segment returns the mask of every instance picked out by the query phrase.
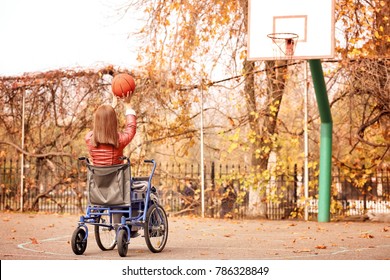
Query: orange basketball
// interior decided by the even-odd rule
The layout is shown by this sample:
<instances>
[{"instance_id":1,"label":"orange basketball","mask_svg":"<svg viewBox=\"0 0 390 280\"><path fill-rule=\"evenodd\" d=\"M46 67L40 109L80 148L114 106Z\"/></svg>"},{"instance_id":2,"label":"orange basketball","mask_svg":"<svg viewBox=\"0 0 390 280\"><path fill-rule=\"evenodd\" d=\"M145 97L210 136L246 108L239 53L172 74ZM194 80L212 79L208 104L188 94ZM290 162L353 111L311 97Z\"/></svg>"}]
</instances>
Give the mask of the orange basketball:
<instances>
[{"instance_id":1,"label":"orange basketball","mask_svg":"<svg viewBox=\"0 0 390 280\"><path fill-rule=\"evenodd\" d=\"M125 73L122 73L115 75L112 81L112 91L117 97L121 98L128 95L133 93L136 87L134 79L131 75Z\"/></svg>"}]
</instances>

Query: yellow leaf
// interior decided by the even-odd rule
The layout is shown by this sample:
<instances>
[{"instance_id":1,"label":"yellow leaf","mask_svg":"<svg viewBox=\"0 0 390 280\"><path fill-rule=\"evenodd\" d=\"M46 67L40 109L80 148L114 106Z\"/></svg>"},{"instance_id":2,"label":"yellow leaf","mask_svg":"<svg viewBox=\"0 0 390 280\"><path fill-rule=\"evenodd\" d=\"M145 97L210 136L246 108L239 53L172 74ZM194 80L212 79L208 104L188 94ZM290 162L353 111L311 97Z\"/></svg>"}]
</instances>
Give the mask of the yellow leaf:
<instances>
[{"instance_id":1,"label":"yellow leaf","mask_svg":"<svg viewBox=\"0 0 390 280\"><path fill-rule=\"evenodd\" d=\"M228 151L229 153L236 149L238 147L238 143L232 143L229 148Z\"/></svg>"}]
</instances>

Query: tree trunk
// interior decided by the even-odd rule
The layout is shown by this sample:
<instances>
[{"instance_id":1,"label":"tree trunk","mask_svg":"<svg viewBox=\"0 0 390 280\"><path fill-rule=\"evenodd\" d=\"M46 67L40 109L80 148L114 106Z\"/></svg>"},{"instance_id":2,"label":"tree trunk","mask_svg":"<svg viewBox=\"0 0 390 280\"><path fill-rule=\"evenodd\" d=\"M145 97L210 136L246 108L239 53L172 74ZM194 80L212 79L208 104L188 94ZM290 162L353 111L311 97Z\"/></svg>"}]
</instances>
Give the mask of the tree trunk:
<instances>
[{"instance_id":1,"label":"tree trunk","mask_svg":"<svg viewBox=\"0 0 390 280\"><path fill-rule=\"evenodd\" d=\"M254 172L259 173L268 169L270 154L273 149L273 140L272 136L276 133L277 119L285 87L287 66L285 61L276 62L272 61L266 62L267 86L266 93L267 91L266 102L261 110L265 113L263 118L258 117L252 112L259 112L259 107L256 103L256 96L254 84L255 83L253 74L254 62L244 61L244 73L246 73L245 90L245 97L250 128L256 135L256 141L253 142L251 149L251 164L254 169ZM254 182L249 193L249 204L248 215L252 217L266 217L266 197L267 191L265 187L258 182Z\"/></svg>"},{"instance_id":2,"label":"tree trunk","mask_svg":"<svg viewBox=\"0 0 390 280\"><path fill-rule=\"evenodd\" d=\"M266 91L267 95L267 101L264 108L260 108L256 101L254 70L255 62L244 60L243 67L245 78L246 76L244 90L250 129L256 136L256 141L252 142L251 153L251 164L255 172L259 173L267 169L269 159L273 146L271 137L276 131L277 119L280 107L285 86L287 65L285 61L266 61L267 87ZM266 217L266 189L260 187L260 182L254 182L249 191L249 201L248 216L255 217ZM248 22L248 0L241 0L240 4L243 10L245 27L248 31L247 21ZM252 113L259 113L260 111L264 112L264 118L258 117L261 116Z\"/></svg>"}]
</instances>

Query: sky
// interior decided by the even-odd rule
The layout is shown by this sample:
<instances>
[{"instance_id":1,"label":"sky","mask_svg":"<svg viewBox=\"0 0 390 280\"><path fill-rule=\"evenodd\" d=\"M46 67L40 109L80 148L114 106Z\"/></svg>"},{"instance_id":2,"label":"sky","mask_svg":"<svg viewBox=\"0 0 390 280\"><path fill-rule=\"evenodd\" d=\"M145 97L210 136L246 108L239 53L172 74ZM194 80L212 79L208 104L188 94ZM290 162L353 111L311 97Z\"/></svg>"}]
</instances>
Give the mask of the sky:
<instances>
[{"instance_id":1,"label":"sky","mask_svg":"<svg viewBox=\"0 0 390 280\"><path fill-rule=\"evenodd\" d=\"M119 67L131 69L136 63L136 52L137 42L129 36L136 26L135 17L128 14L124 18L118 9L126 0L0 0L0 76L15 76L33 72L40 72L62 68L89 68L112 64Z\"/></svg>"}]
</instances>

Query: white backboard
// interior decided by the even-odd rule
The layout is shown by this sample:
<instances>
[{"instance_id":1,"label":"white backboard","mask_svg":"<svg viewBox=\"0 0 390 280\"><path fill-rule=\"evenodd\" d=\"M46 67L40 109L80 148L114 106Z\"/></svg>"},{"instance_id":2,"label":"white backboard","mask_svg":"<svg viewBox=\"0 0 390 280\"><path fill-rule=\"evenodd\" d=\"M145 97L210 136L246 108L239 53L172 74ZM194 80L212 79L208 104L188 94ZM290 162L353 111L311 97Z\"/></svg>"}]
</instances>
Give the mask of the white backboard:
<instances>
[{"instance_id":1,"label":"white backboard","mask_svg":"<svg viewBox=\"0 0 390 280\"><path fill-rule=\"evenodd\" d=\"M248 49L248 60L266 60L289 59L309 59L334 58L335 41L334 22L334 0L249 0ZM291 33L299 35L297 40L294 44L294 53L292 57L285 56L285 53L277 53L277 48L273 40L269 38L269 34L275 33Z\"/></svg>"}]
</instances>

